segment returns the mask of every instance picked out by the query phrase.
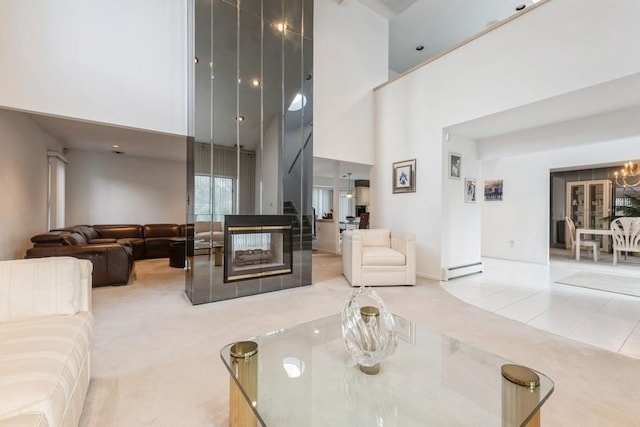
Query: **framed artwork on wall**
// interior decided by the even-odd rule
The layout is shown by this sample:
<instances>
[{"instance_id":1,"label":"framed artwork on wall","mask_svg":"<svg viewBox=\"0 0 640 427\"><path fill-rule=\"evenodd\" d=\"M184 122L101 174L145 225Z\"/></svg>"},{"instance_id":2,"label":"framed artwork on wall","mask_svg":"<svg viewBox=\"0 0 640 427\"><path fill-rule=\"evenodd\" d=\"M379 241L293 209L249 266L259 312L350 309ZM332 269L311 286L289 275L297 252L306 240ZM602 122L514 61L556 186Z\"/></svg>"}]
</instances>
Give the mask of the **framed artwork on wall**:
<instances>
[{"instance_id":1,"label":"framed artwork on wall","mask_svg":"<svg viewBox=\"0 0 640 427\"><path fill-rule=\"evenodd\" d=\"M461 161L462 157L461 154L449 152L449 179L461 179Z\"/></svg>"},{"instance_id":2,"label":"framed artwork on wall","mask_svg":"<svg viewBox=\"0 0 640 427\"><path fill-rule=\"evenodd\" d=\"M476 201L476 180L475 178L471 178L465 177L465 194L464 199L466 203L475 203Z\"/></svg>"},{"instance_id":3,"label":"framed artwork on wall","mask_svg":"<svg viewBox=\"0 0 640 427\"><path fill-rule=\"evenodd\" d=\"M493 180L484 180L484 201L503 201L503 179L495 179Z\"/></svg>"},{"instance_id":4,"label":"framed artwork on wall","mask_svg":"<svg viewBox=\"0 0 640 427\"><path fill-rule=\"evenodd\" d=\"M393 163L393 168L392 173L393 183L392 185L393 193L399 193L416 192L416 159L412 159L405 161L397 162Z\"/></svg>"}]
</instances>

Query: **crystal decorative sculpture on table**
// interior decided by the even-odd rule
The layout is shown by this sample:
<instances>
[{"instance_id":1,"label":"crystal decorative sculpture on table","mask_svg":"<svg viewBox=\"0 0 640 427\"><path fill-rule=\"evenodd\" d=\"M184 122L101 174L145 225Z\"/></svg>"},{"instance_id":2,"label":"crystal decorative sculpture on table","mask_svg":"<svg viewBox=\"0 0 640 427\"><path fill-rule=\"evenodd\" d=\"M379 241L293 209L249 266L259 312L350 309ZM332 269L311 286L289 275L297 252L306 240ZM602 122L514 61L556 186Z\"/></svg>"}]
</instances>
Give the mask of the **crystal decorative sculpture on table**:
<instances>
[{"instance_id":1,"label":"crystal decorative sculpture on table","mask_svg":"<svg viewBox=\"0 0 640 427\"><path fill-rule=\"evenodd\" d=\"M354 363L358 364L362 372L369 374L378 374L380 362L393 353L397 345L397 340L395 324L393 316L382 300L373 289L362 286L351 293L342 311L342 332L346 347ZM367 301L366 305L361 305L360 301Z\"/></svg>"}]
</instances>

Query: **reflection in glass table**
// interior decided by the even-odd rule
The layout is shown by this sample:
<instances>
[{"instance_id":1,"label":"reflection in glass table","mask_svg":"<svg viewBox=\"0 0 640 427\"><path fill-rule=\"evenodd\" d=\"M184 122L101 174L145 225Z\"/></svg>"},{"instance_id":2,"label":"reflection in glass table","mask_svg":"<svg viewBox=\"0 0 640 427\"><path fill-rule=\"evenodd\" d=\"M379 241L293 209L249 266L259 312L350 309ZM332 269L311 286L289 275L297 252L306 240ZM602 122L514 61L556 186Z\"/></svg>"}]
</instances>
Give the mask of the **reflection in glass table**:
<instances>
[{"instance_id":1,"label":"reflection in glass table","mask_svg":"<svg viewBox=\"0 0 640 427\"><path fill-rule=\"evenodd\" d=\"M248 423L238 419L238 401L264 426L272 427L339 426L385 427L436 426L505 426L538 425L540 408L553 391L553 381L539 372L539 386L532 388L514 384L501 376L501 368L511 362L450 337L416 326L407 320L395 315L399 338L396 352L383 362L377 375L366 375L350 362L342 337L340 315L328 317L254 338L247 343L257 343L257 352L245 353L248 357L229 354L239 349L231 344L221 349L221 357L231 375L230 426L256 425L255 419Z\"/></svg>"}]
</instances>

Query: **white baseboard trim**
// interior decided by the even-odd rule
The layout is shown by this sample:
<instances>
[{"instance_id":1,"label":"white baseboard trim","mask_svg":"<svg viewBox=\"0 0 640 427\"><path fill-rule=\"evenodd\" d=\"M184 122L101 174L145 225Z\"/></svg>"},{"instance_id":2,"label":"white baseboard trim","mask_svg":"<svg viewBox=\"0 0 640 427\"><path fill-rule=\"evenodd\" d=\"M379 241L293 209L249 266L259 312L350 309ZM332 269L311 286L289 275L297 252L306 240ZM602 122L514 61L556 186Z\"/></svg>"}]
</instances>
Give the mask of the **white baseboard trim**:
<instances>
[{"instance_id":1,"label":"white baseboard trim","mask_svg":"<svg viewBox=\"0 0 640 427\"><path fill-rule=\"evenodd\" d=\"M450 267L446 268L442 268L442 279L440 280L446 281L458 277L466 276L471 274L480 273L483 271L483 264L480 260L479 262L465 265Z\"/></svg>"}]
</instances>

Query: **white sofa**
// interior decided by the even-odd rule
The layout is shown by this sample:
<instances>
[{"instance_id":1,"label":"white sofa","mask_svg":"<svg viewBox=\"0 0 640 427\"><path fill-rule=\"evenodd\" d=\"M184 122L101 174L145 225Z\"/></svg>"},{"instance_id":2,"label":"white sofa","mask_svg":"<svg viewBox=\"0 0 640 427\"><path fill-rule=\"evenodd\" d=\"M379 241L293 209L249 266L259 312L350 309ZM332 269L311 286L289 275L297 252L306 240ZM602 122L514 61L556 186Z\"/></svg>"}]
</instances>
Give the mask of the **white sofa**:
<instances>
[{"instance_id":1,"label":"white sofa","mask_svg":"<svg viewBox=\"0 0 640 427\"><path fill-rule=\"evenodd\" d=\"M342 234L342 247L343 273L352 286L416 285L416 277L415 236L411 233L393 232L387 229L359 229L357 230L345 230Z\"/></svg>"},{"instance_id":2,"label":"white sofa","mask_svg":"<svg viewBox=\"0 0 640 427\"><path fill-rule=\"evenodd\" d=\"M195 225L194 231L195 235L194 237L196 241L209 241L221 244L224 244L224 236L223 223L220 221L197 221Z\"/></svg>"},{"instance_id":3,"label":"white sofa","mask_svg":"<svg viewBox=\"0 0 640 427\"><path fill-rule=\"evenodd\" d=\"M90 261L67 257L42 258L6 261L0 261L0 426L77 427L82 410L90 379L90 351L93 328L93 317L91 311L91 281L92 265Z\"/></svg>"}]
</instances>

